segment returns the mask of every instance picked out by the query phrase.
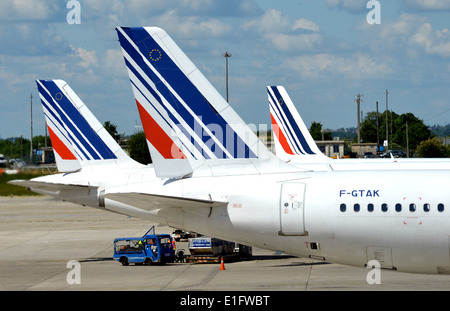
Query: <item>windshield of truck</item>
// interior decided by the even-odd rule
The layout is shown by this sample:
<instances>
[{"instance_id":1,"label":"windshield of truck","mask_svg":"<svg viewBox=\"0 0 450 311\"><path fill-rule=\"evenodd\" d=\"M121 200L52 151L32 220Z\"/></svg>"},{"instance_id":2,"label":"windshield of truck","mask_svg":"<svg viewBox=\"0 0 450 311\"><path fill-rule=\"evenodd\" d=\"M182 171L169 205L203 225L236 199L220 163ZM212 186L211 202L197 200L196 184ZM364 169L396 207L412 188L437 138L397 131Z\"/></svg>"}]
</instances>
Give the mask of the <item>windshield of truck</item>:
<instances>
[{"instance_id":1,"label":"windshield of truck","mask_svg":"<svg viewBox=\"0 0 450 311\"><path fill-rule=\"evenodd\" d=\"M170 238L168 237L161 237L160 239L160 243L162 248L172 248L172 244Z\"/></svg>"}]
</instances>

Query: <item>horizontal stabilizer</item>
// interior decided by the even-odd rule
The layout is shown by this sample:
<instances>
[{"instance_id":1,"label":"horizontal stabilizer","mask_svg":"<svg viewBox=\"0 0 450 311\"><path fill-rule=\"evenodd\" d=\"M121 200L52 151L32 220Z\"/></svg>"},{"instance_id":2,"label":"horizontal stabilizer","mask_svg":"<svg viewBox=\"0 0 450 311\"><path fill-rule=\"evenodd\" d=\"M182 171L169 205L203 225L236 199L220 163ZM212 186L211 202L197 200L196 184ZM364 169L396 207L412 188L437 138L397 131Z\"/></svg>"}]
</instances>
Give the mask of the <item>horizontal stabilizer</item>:
<instances>
[{"instance_id":1,"label":"horizontal stabilizer","mask_svg":"<svg viewBox=\"0 0 450 311\"><path fill-rule=\"evenodd\" d=\"M192 208L211 208L225 206L229 203L228 202L224 202L209 200L168 196L152 194L136 193L107 193L103 196L105 198L129 205L149 211L169 207Z\"/></svg>"},{"instance_id":2,"label":"horizontal stabilizer","mask_svg":"<svg viewBox=\"0 0 450 311\"><path fill-rule=\"evenodd\" d=\"M25 187L32 191L40 194L47 195L66 200L72 202L84 205L92 206L96 205L98 201L97 196L97 187L85 185L60 184L41 181L31 180L14 180L7 182L10 184Z\"/></svg>"}]
</instances>

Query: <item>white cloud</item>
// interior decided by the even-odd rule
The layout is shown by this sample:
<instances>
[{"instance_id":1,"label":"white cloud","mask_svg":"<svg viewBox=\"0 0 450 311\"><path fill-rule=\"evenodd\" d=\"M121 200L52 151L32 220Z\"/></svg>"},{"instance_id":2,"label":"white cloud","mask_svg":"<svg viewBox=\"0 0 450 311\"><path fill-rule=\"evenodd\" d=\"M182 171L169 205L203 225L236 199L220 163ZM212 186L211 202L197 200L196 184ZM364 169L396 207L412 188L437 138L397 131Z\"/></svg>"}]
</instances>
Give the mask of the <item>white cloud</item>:
<instances>
[{"instance_id":1,"label":"white cloud","mask_svg":"<svg viewBox=\"0 0 450 311\"><path fill-rule=\"evenodd\" d=\"M290 52L296 52L310 50L312 49L322 42L322 36L320 33L320 27L314 22L304 18L299 19L292 22L289 17L285 16L278 10L270 9L264 15L257 19L242 23L241 28L246 31L250 31L250 30L259 34L277 51Z\"/></svg>"},{"instance_id":2,"label":"white cloud","mask_svg":"<svg viewBox=\"0 0 450 311\"><path fill-rule=\"evenodd\" d=\"M23 82L23 76L12 71L7 71L9 70L5 66L1 66L0 69L0 81L1 81L6 84L8 89L11 90L15 90L16 85L17 86L21 86Z\"/></svg>"},{"instance_id":3,"label":"white cloud","mask_svg":"<svg viewBox=\"0 0 450 311\"><path fill-rule=\"evenodd\" d=\"M226 1L206 0L166 0L162 1L158 0L111 0L107 1L101 0L84 0L83 10L87 19L92 20L100 17L113 16L122 21L132 22L136 26L143 20L160 15L169 10L175 11L177 16L192 16L213 18L222 17L240 17L261 15L263 12L256 2L252 0L230 0ZM153 21L150 25L154 25Z\"/></svg>"},{"instance_id":4,"label":"white cloud","mask_svg":"<svg viewBox=\"0 0 450 311\"><path fill-rule=\"evenodd\" d=\"M236 17L251 16L259 15L263 13L261 9L255 1L251 0L230 0L226 1L208 0L184 0L177 2L179 9L179 14L191 14L199 16L219 17L232 16Z\"/></svg>"},{"instance_id":5,"label":"white cloud","mask_svg":"<svg viewBox=\"0 0 450 311\"><path fill-rule=\"evenodd\" d=\"M66 6L64 2L53 3L45 0L14 0L10 1L0 1L0 20L15 21L25 21L48 20L57 17L61 11L66 9Z\"/></svg>"},{"instance_id":6,"label":"white cloud","mask_svg":"<svg viewBox=\"0 0 450 311\"><path fill-rule=\"evenodd\" d=\"M281 11L279 11L274 9L270 9L265 12L265 14L258 19L253 20L245 22L241 25L244 30L252 29L260 33L278 32L287 30L291 28L289 18L283 16Z\"/></svg>"},{"instance_id":7,"label":"white cloud","mask_svg":"<svg viewBox=\"0 0 450 311\"><path fill-rule=\"evenodd\" d=\"M79 47L76 51L77 55L81 58L81 62L79 64L84 68L88 68L93 66L96 67L98 66L98 62L96 54L96 51L89 51L81 47Z\"/></svg>"},{"instance_id":8,"label":"white cloud","mask_svg":"<svg viewBox=\"0 0 450 311\"><path fill-rule=\"evenodd\" d=\"M0 54L7 55L60 55L72 52L66 39L56 32L54 28L45 23L35 22L24 22L22 23L16 23L8 24L4 23L0 25L0 42L8 43L2 45L2 49L0 50Z\"/></svg>"},{"instance_id":9,"label":"white cloud","mask_svg":"<svg viewBox=\"0 0 450 311\"><path fill-rule=\"evenodd\" d=\"M367 3L367 1L361 0L326 0L327 6L331 8L335 8L343 10L353 14L360 13L364 11L367 11L366 7Z\"/></svg>"},{"instance_id":10,"label":"white cloud","mask_svg":"<svg viewBox=\"0 0 450 311\"><path fill-rule=\"evenodd\" d=\"M106 72L114 76L121 77L126 77L127 75L126 67L125 65L122 51L119 49L108 49L105 53L104 57L101 58L103 64L101 65L105 68Z\"/></svg>"},{"instance_id":11,"label":"white cloud","mask_svg":"<svg viewBox=\"0 0 450 311\"><path fill-rule=\"evenodd\" d=\"M397 55L404 55L415 58L418 57L424 53L432 55L438 55L442 57L450 57L450 31L448 28L438 29L434 29L431 23L427 21L427 18L419 15L403 13L397 20L384 22L382 27L371 27L364 23L362 29L371 35L366 36L368 43L373 51L386 53L386 51L397 50Z\"/></svg>"},{"instance_id":12,"label":"white cloud","mask_svg":"<svg viewBox=\"0 0 450 311\"><path fill-rule=\"evenodd\" d=\"M294 23L292 27L292 30L296 30L300 29L305 30L309 30L314 32L318 32L320 31L320 27L315 23L311 21L304 18L301 18L301 19L294 21Z\"/></svg>"},{"instance_id":13,"label":"white cloud","mask_svg":"<svg viewBox=\"0 0 450 311\"><path fill-rule=\"evenodd\" d=\"M450 10L450 0L404 0L404 3L407 9L410 9L416 11L435 11L446 10Z\"/></svg>"},{"instance_id":14,"label":"white cloud","mask_svg":"<svg viewBox=\"0 0 450 311\"><path fill-rule=\"evenodd\" d=\"M398 40L400 36L405 38L411 34L417 27L417 25L424 22L425 18L415 15L403 13L398 20L390 22L389 21L385 23L385 27L382 28L381 35L383 39L389 39L390 36L391 39Z\"/></svg>"},{"instance_id":15,"label":"white cloud","mask_svg":"<svg viewBox=\"0 0 450 311\"><path fill-rule=\"evenodd\" d=\"M203 20L196 16L186 17L182 17L174 10L170 10L153 19L156 25L159 25L167 31L172 37L191 38L220 37L229 34L232 30L232 26L217 19L210 18L207 20Z\"/></svg>"},{"instance_id":16,"label":"white cloud","mask_svg":"<svg viewBox=\"0 0 450 311\"><path fill-rule=\"evenodd\" d=\"M411 42L416 45L420 47L428 54L432 54L439 55L443 57L450 57L450 36L449 29L445 28L441 30L433 30L432 26L428 23L423 23L420 27L416 33L411 37Z\"/></svg>"},{"instance_id":17,"label":"white cloud","mask_svg":"<svg viewBox=\"0 0 450 311\"><path fill-rule=\"evenodd\" d=\"M304 55L286 59L283 65L286 68L290 68L296 70L303 78L316 78L325 76L339 76L343 79L349 79L378 78L386 76L393 72L388 64L384 62L378 62L367 55L359 53L356 53L346 58L327 53L320 53L322 54Z\"/></svg>"},{"instance_id":18,"label":"white cloud","mask_svg":"<svg viewBox=\"0 0 450 311\"><path fill-rule=\"evenodd\" d=\"M279 51L288 52L296 52L312 50L316 46L322 42L322 38L320 34L294 34L272 33L264 34L264 38L272 44L273 48Z\"/></svg>"}]
</instances>

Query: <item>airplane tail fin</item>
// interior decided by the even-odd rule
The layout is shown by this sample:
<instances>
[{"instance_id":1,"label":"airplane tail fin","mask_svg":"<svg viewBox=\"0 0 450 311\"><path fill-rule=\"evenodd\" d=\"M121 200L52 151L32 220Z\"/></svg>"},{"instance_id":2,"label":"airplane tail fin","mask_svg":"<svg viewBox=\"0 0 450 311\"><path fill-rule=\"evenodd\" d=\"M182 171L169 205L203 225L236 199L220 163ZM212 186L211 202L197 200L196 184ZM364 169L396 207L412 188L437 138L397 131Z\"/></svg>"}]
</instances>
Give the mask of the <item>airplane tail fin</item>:
<instances>
[{"instance_id":1,"label":"airplane tail fin","mask_svg":"<svg viewBox=\"0 0 450 311\"><path fill-rule=\"evenodd\" d=\"M138 108L157 175L161 177L170 177L187 175L195 169L210 160L233 159L257 159L274 157L271 153L243 121L164 30L154 27L116 27L117 32L124 57L136 102Z\"/></svg>"},{"instance_id":2,"label":"airplane tail fin","mask_svg":"<svg viewBox=\"0 0 450 311\"><path fill-rule=\"evenodd\" d=\"M65 81L59 80L37 80L36 82L53 148L59 172L68 172L77 170L86 165L114 163L125 167L142 166L133 160L126 154Z\"/></svg>"},{"instance_id":3,"label":"airplane tail fin","mask_svg":"<svg viewBox=\"0 0 450 311\"><path fill-rule=\"evenodd\" d=\"M282 160L287 161L294 159L309 159L326 158L319 149L313 139L288 94L283 86L267 86L269 106L271 117L274 142L276 155Z\"/></svg>"}]
</instances>

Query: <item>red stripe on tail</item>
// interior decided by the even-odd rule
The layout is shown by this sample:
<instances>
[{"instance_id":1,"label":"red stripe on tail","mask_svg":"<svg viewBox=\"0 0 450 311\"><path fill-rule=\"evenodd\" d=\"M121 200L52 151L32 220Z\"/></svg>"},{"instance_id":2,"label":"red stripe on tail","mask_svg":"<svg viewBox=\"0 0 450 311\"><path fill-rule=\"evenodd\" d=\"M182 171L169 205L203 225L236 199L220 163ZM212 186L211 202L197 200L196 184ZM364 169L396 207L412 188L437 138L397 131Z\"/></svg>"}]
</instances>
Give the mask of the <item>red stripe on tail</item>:
<instances>
[{"instance_id":1,"label":"red stripe on tail","mask_svg":"<svg viewBox=\"0 0 450 311\"><path fill-rule=\"evenodd\" d=\"M47 126L49 131L50 137L54 151L64 160L77 160L75 156L51 129L49 126Z\"/></svg>"},{"instance_id":2,"label":"red stripe on tail","mask_svg":"<svg viewBox=\"0 0 450 311\"><path fill-rule=\"evenodd\" d=\"M276 122L274 118L271 113L272 127L273 133L274 133L284 150L287 153L291 155L294 155L293 151L292 151L286 138L282 131L281 131L279 126Z\"/></svg>"},{"instance_id":3,"label":"red stripe on tail","mask_svg":"<svg viewBox=\"0 0 450 311\"><path fill-rule=\"evenodd\" d=\"M158 151L165 159L186 159L186 157L182 151L177 147L173 141L164 131L152 117L147 112L138 101L136 98L136 102L144 129L145 134L147 139Z\"/></svg>"}]
</instances>

